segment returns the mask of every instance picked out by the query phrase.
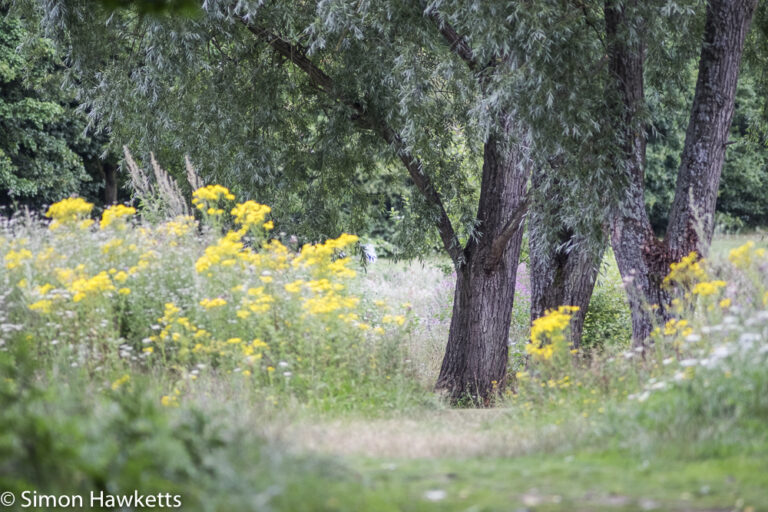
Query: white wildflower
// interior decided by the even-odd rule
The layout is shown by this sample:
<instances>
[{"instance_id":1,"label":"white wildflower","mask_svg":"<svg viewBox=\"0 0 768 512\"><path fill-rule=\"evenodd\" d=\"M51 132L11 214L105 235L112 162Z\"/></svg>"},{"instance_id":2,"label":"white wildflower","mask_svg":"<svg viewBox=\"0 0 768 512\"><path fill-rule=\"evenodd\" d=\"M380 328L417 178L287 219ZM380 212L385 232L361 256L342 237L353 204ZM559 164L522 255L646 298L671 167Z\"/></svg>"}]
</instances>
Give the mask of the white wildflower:
<instances>
[{"instance_id":1,"label":"white wildflower","mask_svg":"<svg viewBox=\"0 0 768 512\"><path fill-rule=\"evenodd\" d=\"M429 501L436 502L445 499L447 495L446 491L442 490L429 490L424 493L424 498Z\"/></svg>"}]
</instances>

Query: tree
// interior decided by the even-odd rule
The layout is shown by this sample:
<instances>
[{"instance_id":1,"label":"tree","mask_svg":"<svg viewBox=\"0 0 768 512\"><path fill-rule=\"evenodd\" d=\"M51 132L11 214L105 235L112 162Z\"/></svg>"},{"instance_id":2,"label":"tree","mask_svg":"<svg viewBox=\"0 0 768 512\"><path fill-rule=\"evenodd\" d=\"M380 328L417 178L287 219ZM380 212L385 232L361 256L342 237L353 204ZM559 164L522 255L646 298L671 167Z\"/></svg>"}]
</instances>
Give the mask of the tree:
<instances>
[{"instance_id":1,"label":"tree","mask_svg":"<svg viewBox=\"0 0 768 512\"><path fill-rule=\"evenodd\" d=\"M477 51L439 10L413 4L370 4L352 10L343 2L273 5L252 8L241 3L207 2L202 18L147 18L125 10L115 15L106 33L94 35L94 15L113 15L78 2L49 2L45 7L48 25L58 40L76 45L68 48L72 69L95 117L123 142L140 140L143 148L188 150L197 162L231 165L235 172L217 177L250 184L246 194L268 195L278 201L297 193L327 199L332 208L338 196L360 203L352 177L362 164L376 173L372 160L396 161L419 196L412 196L416 216L410 216L411 246L418 246L425 223L432 225L457 270L454 311L445 359L437 385L457 401L465 396L483 402L506 377L507 347L529 167L526 162L526 132L509 103L497 98L498 79L515 66L500 44L491 42ZM482 161L477 214L469 216L474 193L464 188L478 160ZM336 183L337 187L302 189L307 179ZM167 137L159 126L176 131L186 119L201 130L180 130ZM187 117L190 108L177 100L194 101L202 122ZM107 64L96 77L94 63ZM463 146L466 156L457 157L456 146ZM318 161L313 152L334 157ZM217 132L225 122L229 129L221 136ZM204 145L194 139L204 133ZM262 160L249 160L259 152Z\"/></svg>"},{"instance_id":2,"label":"tree","mask_svg":"<svg viewBox=\"0 0 768 512\"><path fill-rule=\"evenodd\" d=\"M105 189L104 202L111 203L117 201L116 161L102 158L106 136L92 137L84 135L86 123L84 116L76 112L76 104L70 91L62 90L63 68L52 43L28 28L23 19L9 14L6 7L0 5L0 202L5 204L14 203L37 207L75 193L97 200L101 187Z\"/></svg>"},{"instance_id":3,"label":"tree","mask_svg":"<svg viewBox=\"0 0 768 512\"><path fill-rule=\"evenodd\" d=\"M645 106L644 81L645 42L632 32L644 22L638 18L639 2L606 2L605 24L609 42L610 67L615 78L614 85L620 101L620 114L614 119L623 134L623 157L618 163L627 175L628 185L623 198L613 213L611 221L611 238L620 271L627 284L632 315L634 344L641 345L645 343L653 327L653 312L649 305L658 305L658 315L664 320L668 298L662 284L670 264L693 252L706 256L713 235L715 203L733 112L739 71L746 35L758 0L721 1L709 0L707 7L696 89L692 106L676 184L676 189L664 240L660 241L655 238L644 203L644 171L647 139L643 116Z\"/></svg>"},{"instance_id":4,"label":"tree","mask_svg":"<svg viewBox=\"0 0 768 512\"><path fill-rule=\"evenodd\" d=\"M38 45L25 47L25 54L18 50L27 39L27 34L19 20L7 16L5 10L0 10L0 190L5 204L12 200L31 201L49 201L54 194L71 193L78 190L82 182L89 179L78 156L72 150L67 139L68 122L64 107L45 91L49 86L47 80L54 64L53 49L43 41L36 41Z\"/></svg>"},{"instance_id":5,"label":"tree","mask_svg":"<svg viewBox=\"0 0 768 512\"><path fill-rule=\"evenodd\" d=\"M637 38L647 18L653 21L654 52L685 45L684 37L661 29L664 7L649 1L639 16L627 17L640 7L636 3L568 2L545 0L538 2L464 1L351 3L346 1L246 3L225 0L205 2L198 18L150 17L131 9L114 12L80 0L40 0L46 28L67 52L71 73L95 124L109 129L117 142L169 156L189 153L208 180L221 180L241 193L291 212L280 203L302 203L304 220L335 219L336 224L290 225L310 237L353 226L352 204L360 212L372 207L364 184L395 169L412 190L401 227L406 247L416 249L436 236L458 271L451 330L437 386L457 401L465 397L482 404L506 381L507 345L522 224L529 206L534 205L532 257L543 263L534 276L542 295L539 310L565 300L588 303L601 250L602 232L611 211L614 248L626 264L639 249L630 247L633 229L645 236L642 170L645 149L643 79L644 43ZM613 199L626 189L630 192L618 209ZM526 190L530 172L534 170L535 189ZM553 199L559 208L545 207Z\"/></svg>"}]
</instances>

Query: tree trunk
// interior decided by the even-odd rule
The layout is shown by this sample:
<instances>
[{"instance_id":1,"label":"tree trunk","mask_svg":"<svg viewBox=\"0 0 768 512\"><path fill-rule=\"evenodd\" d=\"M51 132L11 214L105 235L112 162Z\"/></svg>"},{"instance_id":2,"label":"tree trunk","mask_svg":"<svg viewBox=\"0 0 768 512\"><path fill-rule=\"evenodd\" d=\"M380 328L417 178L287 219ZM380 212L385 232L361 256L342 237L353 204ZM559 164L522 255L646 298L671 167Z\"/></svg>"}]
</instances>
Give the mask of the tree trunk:
<instances>
[{"instance_id":1,"label":"tree trunk","mask_svg":"<svg viewBox=\"0 0 768 512\"><path fill-rule=\"evenodd\" d=\"M665 241L672 260L677 260L694 251L702 255L707 255L714 229L714 216L717 194L733 113L740 66L745 38L757 5L757 0L712 0L708 3L704 39L700 57L697 84L678 175L675 197L671 208L669 224Z\"/></svg>"},{"instance_id":2,"label":"tree trunk","mask_svg":"<svg viewBox=\"0 0 768 512\"><path fill-rule=\"evenodd\" d=\"M102 164L103 175L104 179L104 197L105 205L112 205L117 203L117 191L116 166L111 163L107 162Z\"/></svg>"},{"instance_id":3,"label":"tree trunk","mask_svg":"<svg viewBox=\"0 0 768 512\"><path fill-rule=\"evenodd\" d=\"M478 216L478 236L471 239L464 251L464 261L457 266L457 278L449 337L436 389L446 392L453 402L468 400L475 404L488 405L496 389L501 389L505 385L508 357L508 342L515 287L516 274L522 240L521 217L517 224L508 222L524 209L524 197L528 173L519 149L508 145L508 126L503 136L492 135L485 144L482 182Z\"/></svg>"},{"instance_id":4,"label":"tree trunk","mask_svg":"<svg viewBox=\"0 0 768 512\"><path fill-rule=\"evenodd\" d=\"M654 236L644 204L645 127L641 123L639 113L644 107L643 72L644 49L642 43L628 37L627 16L638 6L638 0L626 2L621 6L609 0L605 8L606 33L609 41L610 68L614 78L619 103L618 130L621 136L623 156L618 163L626 175L627 183L625 194L612 214L611 239L619 268L627 289L632 317L634 346L644 346L656 321L666 321L669 298L662 285L670 264L693 250L705 253L711 239L716 195L734 104L736 85L744 40L757 0L713 0L709 2L696 92L680 168L675 199L670 214L670 222L666 242L661 242ZM705 219L702 238L697 235L697 218Z\"/></svg>"},{"instance_id":5,"label":"tree trunk","mask_svg":"<svg viewBox=\"0 0 768 512\"><path fill-rule=\"evenodd\" d=\"M578 306L579 310L573 314L570 333L571 345L575 348L580 347L584 322L598 274L604 249L591 246L583 237L574 234L572 230L563 227L555 234L551 233L556 205L547 201L533 206L529 218L529 231L531 290L531 321L543 316L546 311L557 308L562 305ZM535 171L532 186L536 187L543 176L539 177L540 173Z\"/></svg>"}]
</instances>

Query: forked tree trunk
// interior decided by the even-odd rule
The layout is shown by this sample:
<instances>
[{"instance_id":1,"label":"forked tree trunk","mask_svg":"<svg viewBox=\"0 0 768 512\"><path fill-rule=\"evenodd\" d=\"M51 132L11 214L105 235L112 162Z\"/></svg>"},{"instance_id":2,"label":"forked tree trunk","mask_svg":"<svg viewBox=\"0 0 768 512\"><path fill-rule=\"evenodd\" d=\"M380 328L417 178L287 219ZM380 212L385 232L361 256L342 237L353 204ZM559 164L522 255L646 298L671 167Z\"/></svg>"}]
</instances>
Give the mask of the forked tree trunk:
<instances>
[{"instance_id":1,"label":"forked tree trunk","mask_svg":"<svg viewBox=\"0 0 768 512\"><path fill-rule=\"evenodd\" d=\"M458 266L451 325L446 350L436 388L447 393L453 402L467 401L479 405L487 405L495 391L505 386L508 357L508 343L517 269L522 241L522 228L511 226L509 222L522 209L528 173L518 149L508 145L506 136L491 136L485 145L480 202L478 212L479 236L471 240L464 251L464 261ZM501 238L505 240L499 253L493 243Z\"/></svg>"},{"instance_id":2,"label":"forked tree trunk","mask_svg":"<svg viewBox=\"0 0 768 512\"><path fill-rule=\"evenodd\" d=\"M335 85L335 81L315 63L304 48L255 23L253 19L244 17L239 19L251 33L305 73L317 92L323 92L348 108L352 114L351 119L359 128L375 132L395 151L416 187L433 210L435 223L446 251L456 265L458 274L452 320L446 352L436 388L446 392L455 403L468 396L475 403L488 403L494 391L494 381L501 389L506 378L508 339L514 294L516 272L522 238L520 226L527 202L524 197L528 172L521 158L521 148L509 144L514 125L510 116L500 115L496 130L485 143L482 183L477 220L480 233L462 250L443 201L417 155L412 154L402 136L384 120L365 108L366 101L344 95ZM451 45L451 49L461 57L478 76L482 88L487 82L490 71L497 63L496 58L482 65L475 61L473 52L466 41L436 13L432 13L439 23L439 30Z\"/></svg>"},{"instance_id":3,"label":"forked tree trunk","mask_svg":"<svg viewBox=\"0 0 768 512\"><path fill-rule=\"evenodd\" d=\"M643 73L644 48L642 44L628 36L627 15L637 7L639 1L625 2L620 6L609 0L605 9L606 33L608 37L610 64L621 105L622 117L618 121L623 138L623 158L620 164L627 176L627 188L624 196L612 215L611 238L618 265L628 293L632 316L633 344L643 346L647 341L655 321L663 322L668 316L667 307L669 298L661 285L670 265L693 250L705 255L712 237L715 202L734 105L736 87L744 41L756 4L756 0L709 0L697 85L679 171L675 199L672 206L666 241L655 239L644 204L645 129L640 122L639 112L644 108Z\"/></svg>"}]
</instances>

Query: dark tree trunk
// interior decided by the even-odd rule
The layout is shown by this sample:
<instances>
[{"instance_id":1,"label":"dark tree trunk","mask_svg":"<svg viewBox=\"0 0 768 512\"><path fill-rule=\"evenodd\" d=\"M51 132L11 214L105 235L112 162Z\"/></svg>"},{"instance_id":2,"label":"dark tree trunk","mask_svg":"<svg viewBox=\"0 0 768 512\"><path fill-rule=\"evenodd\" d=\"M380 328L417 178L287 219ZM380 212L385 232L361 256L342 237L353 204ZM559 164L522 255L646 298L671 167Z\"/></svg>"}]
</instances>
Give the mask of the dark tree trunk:
<instances>
[{"instance_id":1,"label":"dark tree trunk","mask_svg":"<svg viewBox=\"0 0 768 512\"><path fill-rule=\"evenodd\" d=\"M105 205L112 205L117 203L117 197L118 193L117 186L117 180L116 173L117 167L113 164L109 162L106 162L101 165L104 181L104 197Z\"/></svg>"},{"instance_id":2,"label":"dark tree trunk","mask_svg":"<svg viewBox=\"0 0 768 512\"><path fill-rule=\"evenodd\" d=\"M660 287L661 282L655 282L659 272L664 266L663 262L655 268L653 258L664 252L656 240L645 208L644 193L644 170L646 150L645 126L640 122L640 114L644 106L644 87L643 76L644 46L638 41L629 42L627 15L637 9L638 0L621 5L611 1L606 2L605 12L606 32L609 43L610 70L615 81L615 91L609 91L609 97L616 98L617 130L622 139L622 158L616 163L625 175L626 187L624 195L612 213L610 231L611 241L621 275L625 282L631 311L633 338L634 344L642 344L652 331L653 323L648 304L658 304L662 301L655 293Z\"/></svg>"},{"instance_id":3,"label":"dark tree trunk","mask_svg":"<svg viewBox=\"0 0 768 512\"><path fill-rule=\"evenodd\" d=\"M603 250L589 247L584 240L569 231L563 231L561 247L550 247L551 252L547 255L531 250L531 321L543 316L547 310L557 309L561 305L578 306L579 310L573 313L570 328L570 342L572 347L580 348L584 323L599 271Z\"/></svg>"},{"instance_id":4,"label":"dark tree trunk","mask_svg":"<svg viewBox=\"0 0 768 512\"><path fill-rule=\"evenodd\" d=\"M522 217L519 213L525 208L524 199L528 173L518 148L510 147L507 141L509 130L508 126L504 136L492 135L485 144L483 171L478 217L478 236L471 240L464 251L464 261L457 266L457 277L451 325L446 350L436 388L447 393L453 402L465 400L487 406L496 388L505 386L508 357L508 343L517 269L522 241Z\"/></svg>"},{"instance_id":5,"label":"dark tree trunk","mask_svg":"<svg viewBox=\"0 0 768 512\"><path fill-rule=\"evenodd\" d=\"M678 175L675 197L671 208L669 224L665 240L672 259L677 260L693 251L706 256L713 235L716 198L734 109L735 97L744 43L758 0L712 0L708 3L704 39L700 57L697 84Z\"/></svg>"},{"instance_id":6,"label":"dark tree trunk","mask_svg":"<svg viewBox=\"0 0 768 512\"><path fill-rule=\"evenodd\" d=\"M716 194L723 162L726 139L730 127L739 68L745 37L757 0L713 0L709 2L697 86L679 172L675 199L671 210L667 241L661 242L654 236L644 204L645 127L641 125L639 113L644 107L643 74L644 47L628 36L627 14L636 8L638 1L626 2L621 6L609 0L605 8L606 33L609 41L610 68L613 75L621 113L618 120L619 131L622 136L623 156L619 164L626 174L627 186L624 196L612 215L611 240L621 274L627 288L632 316L633 342L636 346L644 346L653 327L654 319L665 321L669 298L661 286L670 264L693 250L705 253L711 239ZM702 238L697 235L697 217L705 220ZM654 312L650 305L660 306Z\"/></svg>"},{"instance_id":7,"label":"dark tree trunk","mask_svg":"<svg viewBox=\"0 0 768 512\"><path fill-rule=\"evenodd\" d=\"M434 187L418 156L411 153L401 135L384 120L365 108L366 101L344 95L329 75L312 60L306 49L255 23L252 18L239 19L253 35L302 71L318 93L326 94L349 109L351 119L359 128L377 133L395 152L403 164L415 186L433 209L435 222L445 249L456 266L457 278L453 315L446 352L436 388L444 391L456 402L467 396L474 402L487 404L494 391L494 380L500 389L506 378L508 339L515 286L516 273L522 239L521 223L528 203L525 194L527 170L521 157L523 150L510 144L510 136L514 130L511 117L501 114L496 129L484 144L484 158L479 209L477 218L479 233L462 249L438 190ZM466 40L441 19L437 13L433 13L441 33L451 45L451 49L476 73L481 87L486 84L497 58L483 65L475 61L474 55Z\"/></svg>"},{"instance_id":8,"label":"dark tree trunk","mask_svg":"<svg viewBox=\"0 0 768 512\"><path fill-rule=\"evenodd\" d=\"M571 324L571 345L575 348L580 347L584 322L596 281L604 251L602 247L596 248L583 237L574 234L572 230L563 227L556 233L552 234L553 224L556 220L556 209L560 206L546 197L533 203L529 217L529 231L531 290L531 321L543 316L546 311L557 308L562 305L578 306L579 310L573 314ZM535 171L532 180L532 186L538 188L543 180L543 171Z\"/></svg>"}]
</instances>

